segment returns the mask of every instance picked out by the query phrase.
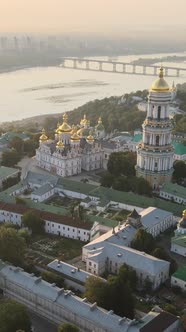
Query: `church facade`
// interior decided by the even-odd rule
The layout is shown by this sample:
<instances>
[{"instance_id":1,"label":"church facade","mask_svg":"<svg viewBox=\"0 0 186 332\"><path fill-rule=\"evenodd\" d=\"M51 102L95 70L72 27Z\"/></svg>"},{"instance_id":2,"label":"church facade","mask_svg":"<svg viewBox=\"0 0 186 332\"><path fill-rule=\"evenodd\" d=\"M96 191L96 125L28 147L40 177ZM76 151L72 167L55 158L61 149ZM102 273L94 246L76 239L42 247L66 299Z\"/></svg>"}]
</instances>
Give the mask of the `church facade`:
<instances>
[{"instance_id":1,"label":"church facade","mask_svg":"<svg viewBox=\"0 0 186 332\"><path fill-rule=\"evenodd\" d=\"M142 143L139 144L137 148L137 163L136 168L137 176L145 178L151 185L154 190L159 190L159 188L164 182L168 182L171 180L173 169L173 160L174 150L171 141L172 124L169 115L169 105L172 99L172 91L169 87L163 76L163 68L160 69L159 77L152 85L149 92L148 101L147 116L143 124L143 134Z\"/></svg>"},{"instance_id":2,"label":"church facade","mask_svg":"<svg viewBox=\"0 0 186 332\"><path fill-rule=\"evenodd\" d=\"M58 125L58 127L55 132L55 139L53 140L47 138L44 129L40 137L40 141L39 147L36 151L36 162L37 166L46 170L53 174L55 174L64 177L80 174L82 170L89 171L102 168L103 160L103 151L100 143L95 140L90 129L90 124L85 115L81 121L79 129L78 127L68 125L68 119L66 113L63 116L63 123ZM104 136L104 128L101 119L99 117L98 124L95 128L95 136L101 137ZM96 130L98 125L99 130Z\"/></svg>"}]
</instances>

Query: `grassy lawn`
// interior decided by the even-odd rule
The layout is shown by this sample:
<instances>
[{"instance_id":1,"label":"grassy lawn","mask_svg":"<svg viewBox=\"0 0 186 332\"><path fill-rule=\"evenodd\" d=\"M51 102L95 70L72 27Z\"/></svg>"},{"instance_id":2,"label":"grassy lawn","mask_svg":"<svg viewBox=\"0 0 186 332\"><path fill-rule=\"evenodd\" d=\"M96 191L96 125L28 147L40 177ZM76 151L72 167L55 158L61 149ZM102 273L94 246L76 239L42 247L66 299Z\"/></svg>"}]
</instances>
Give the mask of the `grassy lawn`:
<instances>
[{"instance_id":1,"label":"grassy lawn","mask_svg":"<svg viewBox=\"0 0 186 332\"><path fill-rule=\"evenodd\" d=\"M64 238L57 236L40 235L40 236L36 235L38 236L32 236L31 244L30 245L29 249L30 249L34 252L36 252L42 256L53 258L53 259L58 258L64 261L67 261L81 255L81 251L82 247L85 243L78 240Z\"/></svg>"},{"instance_id":2,"label":"grassy lawn","mask_svg":"<svg viewBox=\"0 0 186 332\"><path fill-rule=\"evenodd\" d=\"M129 215L130 211L126 210L122 209L124 210L121 210L120 212L115 215L113 219L118 220L116 221L121 221L126 220L128 215Z\"/></svg>"}]
</instances>

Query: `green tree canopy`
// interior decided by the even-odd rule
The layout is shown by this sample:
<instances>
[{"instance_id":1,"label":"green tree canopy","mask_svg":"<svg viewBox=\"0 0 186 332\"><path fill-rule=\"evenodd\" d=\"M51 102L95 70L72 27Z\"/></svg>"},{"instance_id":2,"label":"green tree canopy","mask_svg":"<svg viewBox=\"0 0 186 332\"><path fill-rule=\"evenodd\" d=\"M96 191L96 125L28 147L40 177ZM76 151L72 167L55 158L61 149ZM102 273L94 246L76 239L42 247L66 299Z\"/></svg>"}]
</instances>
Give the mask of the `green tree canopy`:
<instances>
[{"instance_id":1,"label":"green tree canopy","mask_svg":"<svg viewBox=\"0 0 186 332\"><path fill-rule=\"evenodd\" d=\"M136 163L136 157L134 157L135 155L131 152L113 152L109 157L107 168L109 172L113 175L117 176L121 175L130 176L135 175L135 169L134 167Z\"/></svg>"},{"instance_id":2,"label":"green tree canopy","mask_svg":"<svg viewBox=\"0 0 186 332\"><path fill-rule=\"evenodd\" d=\"M26 227L27 227L31 230L33 234L40 234L44 233L44 231L45 221L41 219L41 218L34 214L34 212L26 212L22 217L22 224Z\"/></svg>"},{"instance_id":3,"label":"green tree canopy","mask_svg":"<svg viewBox=\"0 0 186 332\"><path fill-rule=\"evenodd\" d=\"M18 265L22 262L24 255L25 247L26 247L24 239L20 236L16 230L11 228L0 227L0 258L6 261L8 261L16 265Z\"/></svg>"},{"instance_id":4,"label":"green tree canopy","mask_svg":"<svg viewBox=\"0 0 186 332\"><path fill-rule=\"evenodd\" d=\"M155 241L152 235L148 233L143 229L138 229L138 230L135 235L131 243L131 247L138 250L143 251L147 253L151 253L155 246Z\"/></svg>"},{"instance_id":5,"label":"green tree canopy","mask_svg":"<svg viewBox=\"0 0 186 332\"><path fill-rule=\"evenodd\" d=\"M131 271L124 265L120 270L118 276L109 276L107 282L105 282L100 279L96 277L91 277L87 279L85 286L86 291L85 292L85 297L92 303L96 302L100 306L108 310L113 310L116 314L132 318L134 313L134 300L132 295L131 284L134 289L137 281L135 271Z\"/></svg>"},{"instance_id":6,"label":"green tree canopy","mask_svg":"<svg viewBox=\"0 0 186 332\"><path fill-rule=\"evenodd\" d=\"M21 159L21 155L16 152L15 150L10 150L12 151L4 151L2 155L2 159L1 164L3 166L11 167L16 165L20 160Z\"/></svg>"},{"instance_id":7,"label":"green tree canopy","mask_svg":"<svg viewBox=\"0 0 186 332\"><path fill-rule=\"evenodd\" d=\"M18 330L22 330L25 332L30 332L31 327L31 323L26 309L23 305L16 302L12 300L4 300L0 302L0 332L15 332Z\"/></svg>"},{"instance_id":8,"label":"green tree canopy","mask_svg":"<svg viewBox=\"0 0 186 332\"><path fill-rule=\"evenodd\" d=\"M180 160L181 161L175 161L173 167L174 167L173 178L174 179L179 183L182 179L186 178L186 164L185 162Z\"/></svg>"},{"instance_id":9,"label":"green tree canopy","mask_svg":"<svg viewBox=\"0 0 186 332\"><path fill-rule=\"evenodd\" d=\"M14 149L18 154L22 154L24 149L24 142L20 137L14 136L16 137L13 137L9 144L9 147Z\"/></svg>"},{"instance_id":10,"label":"green tree canopy","mask_svg":"<svg viewBox=\"0 0 186 332\"><path fill-rule=\"evenodd\" d=\"M78 332L80 331L78 327L72 324L68 323L63 323L61 324L60 324L58 328L58 332Z\"/></svg>"}]
</instances>

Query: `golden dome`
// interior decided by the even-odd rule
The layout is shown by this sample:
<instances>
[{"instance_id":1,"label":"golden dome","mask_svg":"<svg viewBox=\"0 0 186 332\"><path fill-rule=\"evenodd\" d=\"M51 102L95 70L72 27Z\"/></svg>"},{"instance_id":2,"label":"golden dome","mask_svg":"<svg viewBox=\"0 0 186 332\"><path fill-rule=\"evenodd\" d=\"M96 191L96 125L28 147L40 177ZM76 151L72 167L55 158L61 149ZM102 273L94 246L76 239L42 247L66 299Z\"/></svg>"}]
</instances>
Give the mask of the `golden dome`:
<instances>
[{"instance_id":1,"label":"golden dome","mask_svg":"<svg viewBox=\"0 0 186 332\"><path fill-rule=\"evenodd\" d=\"M71 140L72 142L76 141L76 142L80 141L80 136L76 133L78 132L74 132L72 136L71 135Z\"/></svg>"},{"instance_id":2,"label":"golden dome","mask_svg":"<svg viewBox=\"0 0 186 332\"><path fill-rule=\"evenodd\" d=\"M92 133L90 130L89 137L88 135L86 139L87 141L88 142L94 142L94 136L93 138Z\"/></svg>"},{"instance_id":3,"label":"golden dome","mask_svg":"<svg viewBox=\"0 0 186 332\"><path fill-rule=\"evenodd\" d=\"M186 210L184 210L182 214L182 217L185 218L186 218Z\"/></svg>"},{"instance_id":4,"label":"golden dome","mask_svg":"<svg viewBox=\"0 0 186 332\"><path fill-rule=\"evenodd\" d=\"M85 114L83 119L81 119L80 124L81 125L88 125L89 123L89 122L86 118L86 114Z\"/></svg>"},{"instance_id":5,"label":"golden dome","mask_svg":"<svg viewBox=\"0 0 186 332\"><path fill-rule=\"evenodd\" d=\"M64 145L62 141L61 140L57 142L56 147L59 148L64 148Z\"/></svg>"},{"instance_id":6,"label":"golden dome","mask_svg":"<svg viewBox=\"0 0 186 332\"><path fill-rule=\"evenodd\" d=\"M61 133L65 132L70 133L72 129L71 128L69 124L68 126L67 120L68 118L65 112L63 115L63 123L60 127L59 125L58 131Z\"/></svg>"},{"instance_id":7,"label":"golden dome","mask_svg":"<svg viewBox=\"0 0 186 332\"><path fill-rule=\"evenodd\" d=\"M43 129L42 132L42 134L39 139L40 142L43 142L48 140L48 137L46 136L45 129Z\"/></svg>"},{"instance_id":8,"label":"golden dome","mask_svg":"<svg viewBox=\"0 0 186 332\"><path fill-rule=\"evenodd\" d=\"M159 74L159 78L153 82L153 83L150 89L151 91L160 92L165 92L170 91L169 85L168 84L163 77L164 77L163 69L161 66Z\"/></svg>"}]
</instances>

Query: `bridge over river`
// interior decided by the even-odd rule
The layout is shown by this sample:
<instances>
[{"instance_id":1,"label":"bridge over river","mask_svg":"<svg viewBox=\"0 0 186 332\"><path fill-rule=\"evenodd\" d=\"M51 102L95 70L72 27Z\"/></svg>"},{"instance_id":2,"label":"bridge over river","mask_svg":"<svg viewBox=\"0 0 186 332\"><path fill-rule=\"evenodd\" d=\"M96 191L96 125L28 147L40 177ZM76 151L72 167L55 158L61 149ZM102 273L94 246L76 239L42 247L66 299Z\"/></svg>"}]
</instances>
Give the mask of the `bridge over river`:
<instances>
[{"instance_id":1,"label":"bridge over river","mask_svg":"<svg viewBox=\"0 0 186 332\"><path fill-rule=\"evenodd\" d=\"M81 70L87 70L92 71L105 72L125 74L145 75L152 76L157 76L159 72L159 66L155 65L138 65L130 63L118 62L109 61L105 60L100 60L84 58L66 57L62 57L62 62L61 66L65 68L71 68ZM186 68L174 67L169 67L165 66L164 69L164 74L165 76L174 77L179 77L180 75L184 75L186 71Z\"/></svg>"}]
</instances>

